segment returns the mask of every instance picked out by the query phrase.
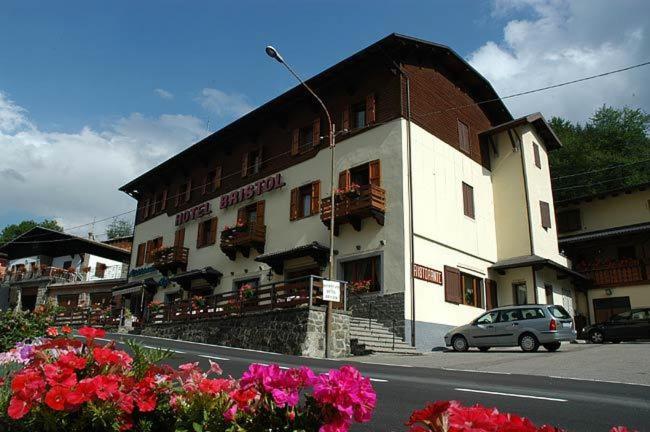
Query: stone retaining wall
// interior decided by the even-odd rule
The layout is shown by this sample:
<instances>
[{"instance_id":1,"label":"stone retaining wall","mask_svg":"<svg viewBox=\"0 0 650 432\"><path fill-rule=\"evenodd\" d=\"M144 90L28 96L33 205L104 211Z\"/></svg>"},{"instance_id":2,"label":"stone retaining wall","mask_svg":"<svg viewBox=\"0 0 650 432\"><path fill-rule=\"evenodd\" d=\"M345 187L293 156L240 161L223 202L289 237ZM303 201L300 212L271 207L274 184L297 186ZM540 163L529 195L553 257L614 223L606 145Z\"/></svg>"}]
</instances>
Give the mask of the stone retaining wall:
<instances>
[{"instance_id":1,"label":"stone retaining wall","mask_svg":"<svg viewBox=\"0 0 650 432\"><path fill-rule=\"evenodd\" d=\"M405 335L404 302L404 293L387 294L383 295L379 293L368 293L359 295L348 295L347 306L349 311L356 317L369 318L369 312L372 316L370 317L384 324L390 330L392 326L392 319L395 318L395 334L404 340ZM368 307L372 304L372 310Z\"/></svg>"},{"instance_id":2,"label":"stone retaining wall","mask_svg":"<svg viewBox=\"0 0 650 432\"><path fill-rule=\"evenodd\" d=\"M313 307L250 313L245 315L186 322L179 322L147 325L140 330L142 335L161 337L235 347L320 358L325 357L325 308ZM332 318L332 330L331 357L345 357L350 355L349 321L351 316L346 312L335 311Z\"/></svg>"}]
</instances>

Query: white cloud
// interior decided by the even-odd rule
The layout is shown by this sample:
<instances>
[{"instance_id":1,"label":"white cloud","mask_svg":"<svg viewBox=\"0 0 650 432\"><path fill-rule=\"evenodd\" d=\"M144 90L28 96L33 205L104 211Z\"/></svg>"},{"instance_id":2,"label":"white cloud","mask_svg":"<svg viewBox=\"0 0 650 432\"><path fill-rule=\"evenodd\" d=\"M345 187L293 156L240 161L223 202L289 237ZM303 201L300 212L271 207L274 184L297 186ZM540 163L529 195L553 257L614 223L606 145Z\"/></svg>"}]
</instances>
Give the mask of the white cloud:
<instances>
[{"instance_id":1,"label":"white cloud","mask_svg":"<svg viewBox=\"0 0 650 432\"><path fill-rule=\"evenodd\" d=\"M170 100L174 98L174 95L170 92L164 89L160 88L156 88L155 90L154 88L154 93L163 99Z\"/></svg>"},{"instance_id":2,"label":"white cloud","mask_svg":"<svg viewBox=\"0 0 650 432\"><path fill-rule=\"evenodd\" d=\"M202 121L192 116L182 115L163 115L154 119L136 113L118 120L104 130L95 130L89 127L73 133L59 133L44 131L28 118L26 110L10 100L0 92L0 147L2 154L0 161L0 176L3 186L0 190L0 199L4 209L57 218L63 226L75 226L135 208L135 201L118 190L120 186L185 148L206 134ZM72 233L84 235L88 227ZM98 226L95 233L103 233L103 228ZM132 213L127 218L134 218Z\"/></svg>"},{"instance_id":3,"label":"white cloud","mask_svg":"<svg viewBox=\"0 0 650 432\"><path fill-rule=\"evenodd\" d=\"M647 61L650 57L647 17L650 13L650 2L639 0L626 1L624 5L606 0L494 0L493 17L507 18L502 41L489 41L469 56L470 63L485 76L502 96L588 76ZM539 110L547 117L558 115L577 121L584 121L601 105L640 107L650 112L650 92L645 83L650 67L646 67L531 95L505 100L515 117ZM529 18L522 19L523 14Z\"/></svg>"},{"instance_id":4,"label":"white cloud","mask_svg":"<svg viewBox=\"0 0 650 432\"><path fill-rule=\"evenodd\" d=\"M226 93L220 90L212 88L204 88L196 100L206 109L221 117L239 117L249 112L253 109L253 106L248 103L247 99L244 95L236 93Z\"/></svg>"}]
</instances>

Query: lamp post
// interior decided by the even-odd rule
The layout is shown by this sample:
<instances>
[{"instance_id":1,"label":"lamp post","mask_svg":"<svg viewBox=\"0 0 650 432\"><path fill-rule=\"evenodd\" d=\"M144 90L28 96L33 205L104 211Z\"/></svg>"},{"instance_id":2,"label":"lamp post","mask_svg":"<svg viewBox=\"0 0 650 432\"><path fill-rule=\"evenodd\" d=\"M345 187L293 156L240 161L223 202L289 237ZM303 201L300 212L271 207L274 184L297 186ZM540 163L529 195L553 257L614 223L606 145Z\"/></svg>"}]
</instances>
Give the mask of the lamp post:
<instances>
[{"instance_id":1,"label":"lamp post","mask_svg":"<svg viewBox=\"0 0 650 432\"><path fill-rule=\"evenodd\" d=\"M334 281L334 242L335 220L335 196L336 192L335 183L335 133L334 126L329 112L326 106L322 100L301 78L285 61L276 49L271 46L267 46L265 50L268 56L274 59L286 67L287 69L300 83L317 101L326 115L328 126L328 140L331 157L331 182L330 193L331 205L329 255L329 279ZM332 302L328 300L326 312L326 331L325 358L329 357L330 351L332 319Z\"/></svg>"}]
</instances>

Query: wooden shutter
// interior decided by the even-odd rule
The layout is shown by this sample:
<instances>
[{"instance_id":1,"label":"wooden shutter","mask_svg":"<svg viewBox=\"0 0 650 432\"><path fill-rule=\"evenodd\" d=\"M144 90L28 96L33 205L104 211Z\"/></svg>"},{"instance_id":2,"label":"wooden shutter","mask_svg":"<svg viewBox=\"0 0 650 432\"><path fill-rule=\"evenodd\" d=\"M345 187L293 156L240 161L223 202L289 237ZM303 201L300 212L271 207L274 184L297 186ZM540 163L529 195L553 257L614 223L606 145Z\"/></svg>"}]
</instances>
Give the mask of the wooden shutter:
<instances>
[{"instance_id":1,"label":"wooden shutter","mask_svg":"<svg viewBox=\"0 0 650 432\"><path fill-rule=\"evenodd\" d=\"M369 180L371 185L380 186L381 182L381 169L380 160L374 160L369 163Z\"/></svg>"},{"instance_id":2,"label":"wooden shutter","mask_svg":"<svg viewBox=\"0 0 650 432\"><path fill-rule=\"evenodd\" d=\"M540 205L541 219L542 227L545 228L550 228L551 226L550 207L548 203L540 200L539 205Z\"/></svg>"},{"instance_id":3,"label":"wooden shutter","mask_svg":"<svg viewBox=\"0 0 650 432\"><path fill-rule=\"evenodd\" d=\"M243 154L242 158L242 162L241 177L245 177L247 176L248 166L248 152L247 152Z\"/></svg>"},{"instance_id":4,"label":"wooden shutter","mask_svg":"<svg viewBox=\"0 0 650 432\"><path fill-rule=\"evenodd\" d=\"M189 201L191 197L192 183L192 182L191 178L187 180L187 184L184 198L185 202Z\"/></svg>"},{"instance_id":5,"label":"wooden shutter","mask_svg":"<svg viewBox=\"0 0 650 432\"><path fill-rule=\"evenodd\" d=\"M210 173L209 173L205 175L202 187L202 195L204 195L207 193L208 189L208 185L210 182Z\"/></svg>"},{"instance_id":6,"label":"wooden shutter","mask_svg":"<svg viewBox=\"0 0 650 432\"><path fill-rule=\"evenodd\" d=\"M370 94L366 97L366 122L367 124L371 124L375 123L376 115L376 110L375 97L374 93Z\"/></svg>"},{"instance_id":7,"label":"wooden shutter","mask_svg":"<svg viewBox=\"0 0 650 432\"><path fill-rule=\"evenodd\" d=\"M295 188L291 190L290 207L290 220L293 221L299 218L299 208L300 192L300 188Z\"/></svg>"},{"instance_id":8,"label":"wooden shutter","mask_svg":"<svg viewBox=\"0 0 650 432\"><path fill-rule=\"evenodd\" d=\"M535 143L533 143L534 162L536 167L539 168L541 168L541 163L540 154L539 145Z\"/></svg>"},{"instance_id":9,"label":"wooden shutter","mask_svg":"<svg viewBox=\"0 0 650 432\"><path fill-rule=\"evenodd\" d=\"M215 217L211 219L210 232L210 244L212 245L216 243L217 227L218 229L217 223L218 225L218 219L219 218Z\"/></svg>"},{"instance_id":10,"label":"wooden shutter","mask_svg":"<svg viewBox=\"0 0 650 432\"><path fill-rule=\"evenodd\" d=\"M471 148L469 138L469 130L468 126L459 120L458 121L459 145L460 150L466 153L470 153Z\"/></svg>"},{"instance_id":11,"label":"wooden shutter","mask_svg":"<svg viewBox=\"0 0 650 432\"><path fill-rule=\"evenodd\" d=\"M137 250L136 267L142 266L144 263L145 259L146 247L146 243L142 243L138 245Z\"/></svg>"},{"instance_id":12,"label":"wooden shutter","mask_svg":"<svg viewBox=\"0 0 650 432\"><path fill-rule=\"evenodd\" d=\"M320 145L320 125L321 121L320 118L314 119L312 131L313 133L313 139L312 146L315 147L319 147Z\"/></svg>"},{"instance_id":13,"label":"wooden shutter","mask_svg":"<svg viewBox=\"0 0 650 432\"><path fill-rule=\"evenodd\" d=\"M489 310L498 307L497 294L497 285L496 281L489 279L485 279L485 294L486 300L485 298L486 309Z\"/></svg>"},{"instance_id":14,"label":"wooden shutter","mask_svg":"<svg viewBox=\"0 0 650 432\"><path fill-rule=\"evenodd\" d=\"M345 130L350 131L350 106L346 106L343 111L342 114L342 130Z\"/></svg>"},{"instance_id":15,"label":"wooden shutter","mask_svg":"<svg viewBox=\"0 0 650 432\"><path fill-rule=\"evenodd\" d=\"M320 209L320 180L311 184L311 215L319 213Z\"/></svg>"},{"instance_id":16,"label":"wooden shutter","mask_svg":"<svg viewBox=\"0 0 650 432\"><path fill-rule=\"evenodd\" d=\"M165 211L167 206L168 189L164 189L162 193L161 208L161 212Z\"/></svg>"},{"instance_id":17,"label":"wooden shutter","mask_svg":"<svg viewBox=\"0 0 650 432\"><path fill-rule=\"evenodd\" d=\"M203 240L204 228L204 224L205 223L201 222L198 225L196 247L199 248L203 247Z\"/></svg>"},{"instance_id":18,"label":"wooden shutter","mask_svg":"<svg viewBox=\"0 0 650 432\"><path fill-rule=\"evenodd\" d=\"M177 247L182 247L184 246L185 228L183 227L178 229L175 233L174 246Z\"/></svg>"},{"instance_id":19,"label":"wooden shutter","mask_svg":"<svg viewBox=\"0 0 650 432\"><path fill-rule=\"evenodd\" d=\"M264 225L265 200L264 202L264 200L257 202L256 212L257 214L257 220L260 225Z\"/></svg>"},{"instance_id":20,"label":"wooden shutter","mask_svg":"<svg viewBox=\"0 0 650 432\"><path fill-rule=\"evenodd\" d=\"M445 276L444 279L445 301L452 303L461 304L462 300L461 275L459 270L453 267L445 266L444 271Z\"/></svg>"},{"instance_id":21,"label":"wooden shutter","mask_svg":"<svg viewBox=\"0 0 650 432\"><path fill-rule=\"evenodd\" d=\"M151 240L147 242L146 246L145 259L145 263L151 263L153 260L153 255L152 255L154 247L154 242L155 241Z\"/></svg>"},{"instance_id":22,"label":"wooden shutter","mask_svg":"<svg viewBox=\"0 0 650 432\"><path fill-rule=\"evenodd\" d=\"M291 154L293 156L298 155L300 151L300 130L296 128L292 132Z\"/></svg>"},{"instance_id":23,"label":"wooden shutter","mask_svg":"<svg viewBox=\"0 0 650 432\"><path fill-rule=\"evenodd\" d=\"M180 185L178 188L176 195L174 197L174 207L178 207L179 204L181 200L181 194L182 196L185 192L182 188L183 185Z\"/></svg>"},{"instance_id":24,"label":"wooden shutter","mask_svg":"<svg viewBox=\"0 0 650 432\"><path fill-rule=\"evenodd\" d=\"M143 218L147 218L149 214L149 207L150 201L151 200L147 199L144 201L143 214Z\"/></svg>"},{"instance_id":25,"label":"wooden shutter","mask_svg":"<svg viewBox=\"0 0 650 432\"><path fill-rule=\"evenodd\" d=\"M470 217L474 219L475 217L474 200L473 187L463 182L462 184L463 198L464 215Z\"/></svg>"},{"instance_id":26,"label":"wooden shutter","mask_svg":"<svg viewBox=\"0 0 650 432\"><path fill-rule=\"evenodd\" d=\"M351 175L349 170L345 170L345 171L340 172L339 179L339 188L345 190L349 189L351 182Z\"/></svg>"},{"instance_id":27,"label":"wooden shutter","mask_svg":"<svg viewBox=\"0 0 650 432\"><path fill-rule=\"evenodd\" d=\"M215 190L221 187L221 180L222 172L222 168L221 166L217 166L215 169L215 173L214 188Z\"/></svg>"}]
</instances>

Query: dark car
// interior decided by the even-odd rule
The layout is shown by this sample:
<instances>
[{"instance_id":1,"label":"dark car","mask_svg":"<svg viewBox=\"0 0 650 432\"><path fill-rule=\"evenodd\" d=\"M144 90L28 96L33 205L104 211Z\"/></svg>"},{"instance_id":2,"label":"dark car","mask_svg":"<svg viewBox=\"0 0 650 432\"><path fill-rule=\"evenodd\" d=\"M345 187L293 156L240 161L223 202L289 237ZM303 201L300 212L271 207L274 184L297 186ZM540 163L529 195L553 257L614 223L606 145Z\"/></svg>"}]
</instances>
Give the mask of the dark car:
<instances>
[{"instance_id":1,"label":"dark car","mask_svg":"<svg viewBox=\"0 0 650 432\"><path fill-rule=\"evenodd\" d=\"M616 342L644 339L650 339L650 308L638 308L612 316L607 321L584 327L582 334L592 343Z\"/></svg>"}]
</instances>

